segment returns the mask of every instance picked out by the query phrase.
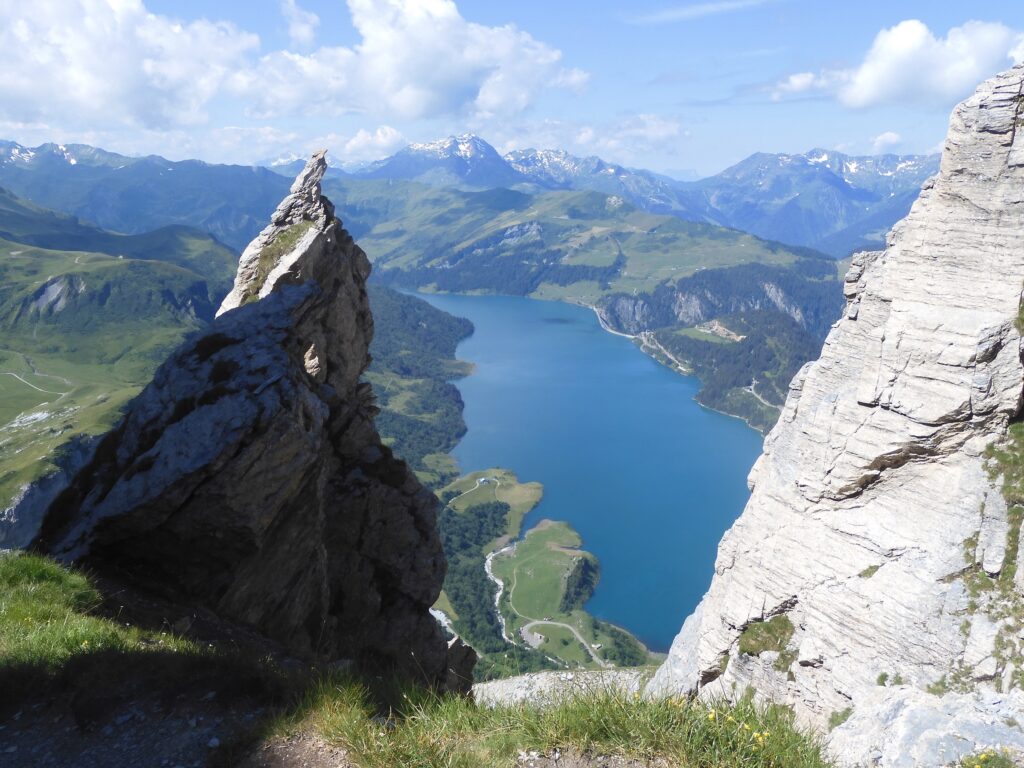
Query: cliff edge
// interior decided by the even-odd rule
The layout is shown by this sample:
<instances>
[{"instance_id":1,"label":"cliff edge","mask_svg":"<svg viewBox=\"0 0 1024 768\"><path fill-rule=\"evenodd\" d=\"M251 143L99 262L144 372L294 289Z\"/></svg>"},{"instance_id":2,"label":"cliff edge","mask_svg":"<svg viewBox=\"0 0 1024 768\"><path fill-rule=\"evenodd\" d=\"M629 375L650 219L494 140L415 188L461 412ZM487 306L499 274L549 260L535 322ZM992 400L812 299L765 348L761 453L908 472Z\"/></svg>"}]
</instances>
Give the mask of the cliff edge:
<instances>
[{"instance_id":1,"label":"cliff edge","mask_svg":"<svg viewBox=\"0 0 1024 768\"><path fill-rule=\"evenodd\" d=\"M151 590L207 606L225 619L247 624L302 657L352 660L373 669L397 669L435 684L467 689L474 656L462 646L450 649L429 609L441 590L446 566L435 524L437 500L381 442L372 421L376 411L370 386L359 379L368 364L373 325L365 285L371 266L321 194L320 183L327 166L322 151L311 158L266 227L242 254L233 288L210 328L185 342L158 370L153 381L128 407L121 423L97 443L92 455L48 508L33 547L65 560L77 560Z\"/></svg>"},{"instance_id":2,"label":"cliff edge","mask_svg":"<svg viewBox=\"0 0 1024 768\"><path fill-rule=\"evenodd\" d=\"M686 621L648 691L660 695L696 692L703 697L737 697L750 689L765 699L792 705L800 720L829 735L829 749L841 765L943 766L975 749L999 744L1024 749L1024 550L1019 549L1020 516L1008 513L1001 482L986 452L1021 415L1024 386L1019 319L1024 266L1024 71L1020 65L982 84L952 115L938 176L927 183L908 217L893 229L884 252L857 255L846 279L847 311L830 332L819 360L804 367L794 380L783 412L749 478L753 494L743 514L720 543L713 582L699 607Z\"/></svg>"}]
</instances>

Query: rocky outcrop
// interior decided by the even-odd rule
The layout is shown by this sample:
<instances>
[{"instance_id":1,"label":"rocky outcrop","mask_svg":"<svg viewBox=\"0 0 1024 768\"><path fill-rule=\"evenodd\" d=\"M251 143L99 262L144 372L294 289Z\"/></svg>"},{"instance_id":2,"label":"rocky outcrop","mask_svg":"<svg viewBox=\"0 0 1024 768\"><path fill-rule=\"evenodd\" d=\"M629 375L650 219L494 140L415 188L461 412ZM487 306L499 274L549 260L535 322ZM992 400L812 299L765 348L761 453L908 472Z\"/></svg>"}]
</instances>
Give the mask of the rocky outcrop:
<instances>
[{"instance_id":1,"label":"rocky outcrop","mask_svg":"<svg viewBox=\"0 0 1024 768\"><path fill-rule=\"evenodd\" d=\"M720 543L713 584L676 639L668 658L648 687L652 694L738 695L751 688L761 697L791 705L801 721L829 734L830 749L840 765L943 765L994 741L1024 749L1024 657L1024 603L1020 579L1011 579L1015 543L998 479L992 477L986 451L1021 413L1024 384L1018 316L1024 279L1024 68L1016 67L985 83L953 113L938 176L927 184L908 217L891 232L885 252L855 258L847 280L845 316L832 328L819 360L804 367L793 383L784 411L749 478L753 494L743 514ZM757 646L751 626L774 619L774 641Z\"/></svg>"},{"instance_id":2,"label":"rocky outcrop","mask_svg":"<svg viewBox=\"0 0 1024 768\"><path fill-rule=\"evenodd\" d=\"M322 151L307 164L267 226L242 254L233 288L211 326L182 345L158 370L152 383L129 405L122 422L99 442L91 459L50 506L34 546L61 558L85 561L152 589L206 605L224 618L250 625L301 656L353 659L372 668L398 668L440 685L467 688L474 658L459 645L450 652L429 608L439 595L446 567L435 525L436 499L381 442L372 421L376 412L370 387L359 379L368 364L373 325L365 287L371 266L319 191L326 164Z\"/></svg>"}]
</instances>

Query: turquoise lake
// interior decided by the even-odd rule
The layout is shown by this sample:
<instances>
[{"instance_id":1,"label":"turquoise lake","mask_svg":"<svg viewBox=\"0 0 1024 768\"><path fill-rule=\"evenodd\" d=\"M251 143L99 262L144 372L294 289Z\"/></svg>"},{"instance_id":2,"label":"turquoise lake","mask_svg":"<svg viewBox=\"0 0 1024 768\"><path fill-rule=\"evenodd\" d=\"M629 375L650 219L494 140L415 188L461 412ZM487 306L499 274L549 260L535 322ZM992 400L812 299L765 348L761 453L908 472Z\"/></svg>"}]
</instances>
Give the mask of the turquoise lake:
<instances>
[{"instance_id":1,"label":"turquoise lake","mask_svg":"<svg viewBox=\"0 0 1024 768\"><path fill-rule=\"evenodd\" d=\"M512 469L522 481L538 481L544 484L544 499L525 521L526 528L545 518L568 521L582 536L583 547L600 558L601 580L586 608L595 615L629 629L653 650L666 651L686 616L695 608L711 580L718 541L742 510L749 497L745 479L762 446L762 436L741 421L704 409L692 399L699 387L697 380L679 375L649 358L627 339L602 331L592 310L572 305L501 296L419 295L438 308L473 321L475 333L458 347L458 357L476 364L474 374L456 382L464 400L468 432L453 452L464 473L494 466Z\"/></svg>"}]
</instances>

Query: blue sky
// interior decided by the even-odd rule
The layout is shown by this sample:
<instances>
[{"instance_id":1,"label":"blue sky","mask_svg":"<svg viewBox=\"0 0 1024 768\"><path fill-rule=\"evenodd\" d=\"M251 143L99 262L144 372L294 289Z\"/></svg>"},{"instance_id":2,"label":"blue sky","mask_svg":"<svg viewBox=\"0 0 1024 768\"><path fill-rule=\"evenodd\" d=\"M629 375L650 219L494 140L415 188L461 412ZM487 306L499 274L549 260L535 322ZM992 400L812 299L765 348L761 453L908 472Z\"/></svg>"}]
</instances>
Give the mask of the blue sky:
<instances>
[{"instance_id":1,"label":"blue sky","mask_svg":"<svg viewBox=\"0 0 1024 768\"><path fill-rule=\"evenodd\" d=\"M692 169L709 175L756 151L797 152L820 146L854 153L935 151L944 134L950 108L981 80L1024 56L1024 3L988 0L966 3L914 1L728 0L673 2L418 0L52 0L38 5L0 0L0 134L25 143L82 141L129 153L150 152L222 162L248 162L327 145L337 157L355 163L388 154L407 143L471 130L503 149L549 146L661 171Z\"/></svg>"}]
</instances>

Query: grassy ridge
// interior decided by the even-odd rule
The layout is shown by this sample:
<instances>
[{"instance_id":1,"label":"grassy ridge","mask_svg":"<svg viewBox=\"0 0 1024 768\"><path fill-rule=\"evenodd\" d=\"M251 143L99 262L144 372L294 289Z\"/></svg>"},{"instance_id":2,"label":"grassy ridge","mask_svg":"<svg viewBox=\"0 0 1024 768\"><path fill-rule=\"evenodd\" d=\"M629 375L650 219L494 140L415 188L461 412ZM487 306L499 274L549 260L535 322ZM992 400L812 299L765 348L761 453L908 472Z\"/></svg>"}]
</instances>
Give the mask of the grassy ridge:
<instances>
[{"instance_id":1,"label":"grassy ridge","mask_svg":"<svg viewBox=\"0 0 1024 768\"><path fill-rule=\"evenodd\" d=\"M346 214L362 223L359 240L386 277L401 284L455 292L485 291L593 302L606 292L650 291L666 280L681 278L707 268L750 263L788 265L799 259L804 250L769 242L738 231L644 212L615 197L589 191L555 191L531 196L509 190L473 192L423 187L414 183L370 184L333 180L327 190Z\"/></svg>"},{"instance_id":2,"label":"grassy ridge","mask_svg":"<svg viewBox=\"0 0 1024 768\"><path fill-rule=\"evenodd\" d=\"M120 409L150 378L157 365L190 332L203 326L213 307L209 286L202 276L178 265L154 260L123 259L103 253L52 250L0 240L0 330L3 336L0 364L0 505L6 505L24 485L52 469L55 452L74 436L103 433L116 421ZM234 258L224 248L218 259Z\"/></svg>"}]
</instances>

